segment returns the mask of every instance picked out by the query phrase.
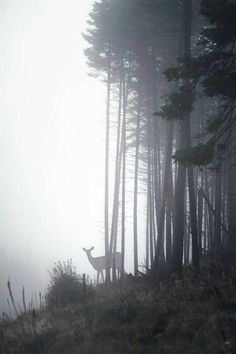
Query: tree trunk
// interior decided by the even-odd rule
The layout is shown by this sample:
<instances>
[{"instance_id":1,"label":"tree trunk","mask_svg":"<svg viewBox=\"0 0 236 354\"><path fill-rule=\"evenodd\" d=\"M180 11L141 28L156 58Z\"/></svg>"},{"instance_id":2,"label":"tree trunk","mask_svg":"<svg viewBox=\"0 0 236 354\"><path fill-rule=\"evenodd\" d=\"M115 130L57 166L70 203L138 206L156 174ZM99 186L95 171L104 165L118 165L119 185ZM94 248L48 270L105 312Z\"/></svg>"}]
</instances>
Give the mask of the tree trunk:
<instances>
[{"instance_id":1,"label":"tree trunk","mask_svg":"<svg viewBox=\"0 0 236 354\"><path fill-rule=\"evenodd\" d=\"M123 135L121 138L121 119L122 91L122 74L120 78L119 91L118 116L117 132L116 151L115 176L114 189L113 203L112 222L111 226L110 247L110 257L109 264L114 268L112 263L111 255L117 251L117 233L118 227L119 205L119 198L120 184L121 166L121 162L123 151L122 140L123 142ZM115 269L113 270L113 274L116 274Z\"/></svg>"},{"instance_id":2,"label":"tree trunk","mask_svg":"<svg viewBox=\"0 0 236 354\"><path fill-rule=\"evenodd\" d=\"M165 152L166 159L165 164L163 187L162 198L160 210L158 224L158 234L157 245L155 253L155 260L153 268L154 272L155 273L156 273L160 259L160 255L162 254L164 247L164 230L165 216L166 204L168 193L171 187L170 185L171 179L172 167L171 169L172 153L173 134L174 128L174 122L172 121L168 123L167 130L168 130L167 134L167 138Z\"/></svg>"},{"instance_id":3,"label":"tree trunk","mask_svg":"<svg viewBox=\"0 0 236 354\"><path fill-rule=\"evenodd\" d=\"M169 188L167 195L166 210L166 262L169 264L171 264L172 256L172 222L173 202L173 181L172 170L172 166L170 166L171 171L170 175Z\"/></svg>"},{"instance_id":4,"label":"tree trunk","mask_svg":"<svg viewBox=\"0 0 236 354\"><path fill-rule=\"evenodd\" d=\"M220 254L221 246L221 226L220 222L221 218L222 201L221 194L221 171L216 171L215 174L215 203L214 228L214 249L217 259ZM220 218L220 220L217 219Z\"/></svg>"},{"instance_id":5,"label":"tree trunk","mask_svg":"<svg viewBox=\"0 0 236 354\"><path fill-rule=\"evenodd\" d=\"M127 96L126 91L125 80L124 65L123 68L123 128L122 126L123 132L122 131L123 137L123 154L122 175L122 215L121 236L121 252L122 256L121 263L121 277L125 276L124 275L125 250L125 237L126 207L126 154L126 110Z\"/></svg>"},{"instance_id":6,"label":"tree trunk","mask_svg":"<svg viewBox=\"0 0 236 354\"><path fill-rule=\"evenodd\" d=\"M137 209L138 189L138 177L139 157L140 133L141 103L141 98L139 95L138 100L138 110L137 115L136 132L136 136L135 157L135 161L134 182L134 197L133 218L133 222L134 242L134 275L137 276L138 274L138 241L137 220Z\"/></svg>"},{"instance_id":7,"label":"tree trunk","mask_svg":"<svg viewBox=\"0 0 236 354\"><path fill-rule=\"evenodd\" d=\"M184 209L185 191L186 167L178 162L176 182L175 191L174 214L174 218L173 249L172 271L180 274L182 273L183 251L183 246L184 224ZM185 149L184 139L185 131L184 126L184 122L181 122L181 136L183 139L180 145L180 150Z\"/></svg>"},{"instance_id":8,"label":"tree trunk","mask_svg":"<svg viewBox=\"0 0 236 354\"><path fill-rule=\"evenodd\" d=\"M150 211L149 194L147 190L146 197L147 197L146 202L147 202L146 209L146 266L147 272L149 269L149 254L150 256L149 247L149 242L150 244L149 235L149 219ZM147 188L148 190L148 185Z\"/></svg>"},{"instance_id":9,"label":"tree trunk","mask_svg":"<svg viewBox=\"0 0 236 354\"><path fill-rule=\"evenodd\" d=\"M107 82L107 91L106 114L106 137L105 160L105 197L104 218L105 244L106 266L106 281L109 282L110 280L110 275L109 252L109 149L110 141L109 143L110 135L110 105L111 83L111 45L109 44L107 56L108 63Z\"/></svg>"},{"instance_id":10,"label":"tree trunk","mask_svg":"<svg viewBox=\"0 0 236 354\"><path fill-rule=\"evenodd\" d=\"M228 248L231 254L232 253L235 257L236 251L236 154L236 123L234 123L234 126L232 130L231 143L231 148L232 154L230 160L228 163L229 172L228 173L228 225L230 237L229 238L229 243Z\"/></svg>"},{"instance_id":11,"label":"tree trunk","mask_svg":"<svg viewBox=\"0 0 236 354\"><path fill-rule=\"evenodd\" d=\"M180 163L178 163L175 197L175 214L173 250L173 271L182 274L183 250L184 219L184 199L185 189L186 169L184 165ZM194 194L193 168L189 166L188 171L189 192L190 204L191 224L193 251L193 263L197 268L199 260L197 256L198 246L196 247L197 234L196 223L196 210ZM184 0L184 59L187 66L191 56L191 35L192 13L192 0ZM185 114L181 123L180 132L180 150L185 150L190 147L191 143L190 120L190 114ZM189 80L185 78L184 83L185 87L189 87Z\"/></svg>"},{"instance_id":12,"label":"tree trunk","mask_svg":"<svg viewBox=\"0 0 236 354\"><path fill-rule=\"evenodd\" d=\"M197 212L198 218L198 227L197 225L198 231L198 235L199 251L200 256L202 253L202 235L203 217L203 199L202 192L201 194L199 190L198 192L198 214ZM200 172L201 176L201 188L203 185L203 176L202 172Z\"/></svg>"},{"instance_id":13,"label":"tree trunk","mask_svg":"<svg viewBox=\"0 0 236 354\"><path fill-rule=\"evenodd\" d=\"M193 266L197 269L199 269L199 254L198 237L197 226L196 207L195 196L194 181L193 166L189 166L191 167L188 167L188 179L189 193L190 213L191 228L192 242L192 260Z\"/></svg>"}]
</instances>

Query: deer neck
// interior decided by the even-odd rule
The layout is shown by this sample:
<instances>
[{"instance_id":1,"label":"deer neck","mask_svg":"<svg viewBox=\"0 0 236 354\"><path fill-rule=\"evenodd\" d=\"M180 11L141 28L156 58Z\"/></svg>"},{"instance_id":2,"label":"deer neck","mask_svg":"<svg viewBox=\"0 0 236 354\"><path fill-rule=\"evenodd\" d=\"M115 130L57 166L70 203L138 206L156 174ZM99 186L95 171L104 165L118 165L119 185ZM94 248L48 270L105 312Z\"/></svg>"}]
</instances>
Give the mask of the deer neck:
<instances>
[{"instance_id":1,"label":"deer neck","mask_svg":"<svg viewBox=\"0 0 236 354\"><path fill-rule=\"evenodd\" d=\"M91 254L87 253L87 254L88 259L90 263L94 268L94 258Z\"/></svg>"}]
</instances>

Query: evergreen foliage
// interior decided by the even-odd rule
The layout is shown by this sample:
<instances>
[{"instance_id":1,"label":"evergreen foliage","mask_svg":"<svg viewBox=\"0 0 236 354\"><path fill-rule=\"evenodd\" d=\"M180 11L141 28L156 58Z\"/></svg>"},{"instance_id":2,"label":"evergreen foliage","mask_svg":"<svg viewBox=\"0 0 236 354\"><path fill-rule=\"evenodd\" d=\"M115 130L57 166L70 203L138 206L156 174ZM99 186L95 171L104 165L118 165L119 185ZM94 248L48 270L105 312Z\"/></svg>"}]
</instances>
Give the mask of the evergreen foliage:
<instances>
[{"instance_id":1,"label":"evergreen foliage","mask_svg":"<svg viewBox=\"0 0 236 354\"><path fill-rule=\"evenodd\" d=\"M179 60L179 67L169 68L165 73L168 81L174 81L184 80L188 79L193 89L203 90L203 94L210 98L217 99L219 104L218 110L220 113L220 117L213 116L208 123L207 131L213 135L203 148L201 144L188 151L175 154L175 160L183 161L200 165L210 163L216 157L220 157L224 162L224 155L217 145L230 131L233 124L235 124L236 74L235 62L236 58L236 53L234 49L236 37L235 28L236 4L234 0L220 1L213 1L203 0L201 3L201 14L205 16L208 22L202 31L198 42L200 54L192 58L187 64L184 59ZM162 107L161 116L166 119L179 119L181 115L181 108L185 106L178 102L175 97L179 97L178 92L170 95L170 104ZM227 151L228 135L226 140L221 146ZM193 108L193 99L191 102L192 106L187 106L190 112Z\"/></svg>"},{"instance_id":2,"label":"evergreen foliage","mask_svg":"<svg viewBox=\"0 0 236 354\"><path fill-rule=\"evenodd\" d=\"M173 263L172 271L181 270L183 262L193 262L195 267L199 269L199 258L201 254L213 251L215 242L221 247L229 242L219 228L217 217L214 213L216 207L220 220L224 219L227 225L227 216L225 211L228 199L230 204L234 205L222 184L227 185L225 176L214 190L212 183L217 177L212 175L213 168L219 170L235 164L234 152L235 110L236 75L235 64L235 0L220 1L190 0L175 2L127 0L113 1L101 0L95 3L88 22L88 28L84 36L88 43L88 47L85 52L92 75L106 82L108 91L107 109L109 125L115 122L116 134L116 160L112 218L108 220L108 210L106 210L107 220L111 225L111 232L105 248L116 251L120 223L122 248L125 241L125 219L127 212L125 205L127 201L125 187L127 176L133 170L134 189L133 202L134 258L134 273L138 275L138 226L137 208L139 188L143 187L146 200L146 267L157 268L163 261ZM202 212L204 203L196 192L199 184L205 188L209 204ZM214 194L221 194L223 189L222 200L215 198ZM119 221L119 205L121 205L122 215ZM127 160L132 163L127 167ZM110 136L107 130L106 139Z\"/></svg>"},{"instance_id":3,"label":"evergreen foliage","mask_svg":"<svg viewBox=\"0 0 236 354\"><path fill-rule=\"evenodd\" d=\"M161 111L159 112L159 116L164 119L169 120L176 119L180 119L180 120L184 118L186 114L192 112L193 108L193 104L195 100L195 95L193 90L189 87L183 85L179 87L178 91L173 92L169 96L168 102L161 107Z\"/></svg>"},{"instance_id":4,"label":"evergreen foliage","mask_svg":"<svg viewBox=\"0 0 236 354\"><path fill-rule=\"evenodd\" d=\"M200 166L207 165L211 163L213 158L214 150L213 148L214 146L211 141L205 144L200 143L197 145L187 150L182 150L176 151L176 152L173 156L174 161L176 162L178 161L186 165L186 166L191 165L196 165Z\"/></svg>"}]
</instances>

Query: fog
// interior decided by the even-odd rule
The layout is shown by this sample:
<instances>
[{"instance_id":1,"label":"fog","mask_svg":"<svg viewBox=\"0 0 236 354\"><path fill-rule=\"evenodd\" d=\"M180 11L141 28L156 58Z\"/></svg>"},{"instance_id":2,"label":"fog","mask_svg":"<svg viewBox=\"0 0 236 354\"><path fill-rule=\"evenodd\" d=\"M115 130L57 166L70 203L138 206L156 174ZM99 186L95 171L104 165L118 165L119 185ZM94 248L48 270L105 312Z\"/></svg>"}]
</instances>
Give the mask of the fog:
<instances>
[{"instance_id":1,"label":"fog","mask_svg":"<svg viewBox=\"0 0 236 354\"><path fill-rule=\"evenodd\" d=\"M100 82L89 77L83 50L87 45L80 34L85 30L88 14L92 6L93 0L66 0L0 0L0 45L1 49L0 64L0 281L1 310L6 304L7 292L6 279L10 278L14 294L19 294L24 284L27 294L45 289L48 281L48 272L55 261L72 259L79 273L87 273L93 278L95 274L81 247L95 247L94 255L104 254L103 220L104 162L104 132L105 88Z\"/></svg>"}]
</instances>

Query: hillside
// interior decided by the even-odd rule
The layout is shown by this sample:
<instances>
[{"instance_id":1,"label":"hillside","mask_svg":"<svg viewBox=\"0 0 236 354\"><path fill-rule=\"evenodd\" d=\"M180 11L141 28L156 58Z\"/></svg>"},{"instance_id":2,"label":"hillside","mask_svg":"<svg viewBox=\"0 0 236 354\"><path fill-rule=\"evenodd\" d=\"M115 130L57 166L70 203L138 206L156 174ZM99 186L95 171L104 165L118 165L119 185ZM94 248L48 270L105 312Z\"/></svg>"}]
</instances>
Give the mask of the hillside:
<instances>
[{"instance_id":1,"label":"hillside","mask_svg":"<svg viewBox=\"0 0 236 354\"><path fill-rule=\"evenodd\" d=\"M81 285L81 299L76 302L54 307L46 307L20 315L16 320L4 320L1 324L1 354L40 354L44 353L51 354L112 354L152 353L169 354L205 354L236 353L236 296L235 269L216 268L213 264L205 268L197 275L190 269L185 269L185 274L181 280L172 276L171 280L154 282L146 277L135 278L131 276L123 280L110 285L101 284L96 286L87 283L85 287Z\"/></svg>"}]
</instances>

